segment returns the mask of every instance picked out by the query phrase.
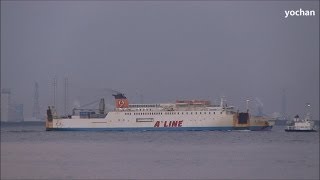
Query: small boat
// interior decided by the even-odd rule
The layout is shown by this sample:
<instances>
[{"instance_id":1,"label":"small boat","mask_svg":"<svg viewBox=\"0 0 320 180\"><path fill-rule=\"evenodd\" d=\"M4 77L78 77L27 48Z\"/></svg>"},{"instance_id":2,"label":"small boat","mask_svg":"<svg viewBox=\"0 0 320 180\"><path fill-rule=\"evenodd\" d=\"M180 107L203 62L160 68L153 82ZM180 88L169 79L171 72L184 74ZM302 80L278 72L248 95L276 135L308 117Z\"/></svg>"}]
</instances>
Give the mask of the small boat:
<instances>
[{"instance_id":1,"label":"small boat","mask_svg":"<svg viewBox=\"0 0 320 180\"><path fill-rule=\"evenodd\" d=\"M316 132L317 130L316 126L314 125L314 121L310 120L310 114L309 111L304 119L302 119L298 116L300 115L296 115L293 120L289 121L287 121L287 125L285 129L286 132ZM308 107L310 107L309 103L307 106Z\"/></svg>"}]
</instances>

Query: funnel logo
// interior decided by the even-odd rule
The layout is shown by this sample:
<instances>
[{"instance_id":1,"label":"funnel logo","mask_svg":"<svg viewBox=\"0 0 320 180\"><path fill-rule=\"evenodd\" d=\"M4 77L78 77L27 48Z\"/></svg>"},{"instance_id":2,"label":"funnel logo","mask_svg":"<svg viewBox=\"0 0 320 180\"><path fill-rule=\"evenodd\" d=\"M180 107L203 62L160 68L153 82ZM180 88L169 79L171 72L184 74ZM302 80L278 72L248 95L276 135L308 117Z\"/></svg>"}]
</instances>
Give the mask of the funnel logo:
<instances>
[{"instance_id":1,"label":"funnel logo","mask_svg":"<svg viewBox=\"0 0 320 180\"><path fill-rule=\"evenodd\" d=\"M116 108L128 108L128 100L126 99L117 99L115 103Z\"/></svg>"},{"instance_id":2,"label":"funnel logo","mask_svg":"<svg viewBox=\"0 0 320 180\"><path fill-rule=\"evenodd\" d=\"M122 100L118 101L118 103L119 107L123 107L125 103L123 100Z\"/></svg>"}]
</instances>

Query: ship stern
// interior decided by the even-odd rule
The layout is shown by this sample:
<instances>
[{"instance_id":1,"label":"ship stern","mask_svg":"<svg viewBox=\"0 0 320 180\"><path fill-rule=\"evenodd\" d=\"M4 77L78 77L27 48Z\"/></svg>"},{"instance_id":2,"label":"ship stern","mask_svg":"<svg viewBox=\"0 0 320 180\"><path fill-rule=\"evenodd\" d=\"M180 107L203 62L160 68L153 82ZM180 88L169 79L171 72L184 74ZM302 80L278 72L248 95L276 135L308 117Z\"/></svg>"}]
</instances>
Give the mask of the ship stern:
<instances>
[{"instance_id":1,"label":"ship stern","mask_svg":"<svg viewBox=\"0 0 320 180\"><path fill-rule=\"evenodd\" d=\"M46 124L46 131L51 131L53 127L53 122L51 121L50 123L47 119Z\"/></svg>"},{"instance_id":2,"label":"ship stern","mask_svg":"<svg viewBox=\"0 0 320 180\"><path fill-rule=\"evenodd\" d=\"M269 131L273 128L274 124L274 121L268 121L268 118L261 116L252 116L251 119L251 123L250 130L253 131Z\"/></svg>"}]
</instances>

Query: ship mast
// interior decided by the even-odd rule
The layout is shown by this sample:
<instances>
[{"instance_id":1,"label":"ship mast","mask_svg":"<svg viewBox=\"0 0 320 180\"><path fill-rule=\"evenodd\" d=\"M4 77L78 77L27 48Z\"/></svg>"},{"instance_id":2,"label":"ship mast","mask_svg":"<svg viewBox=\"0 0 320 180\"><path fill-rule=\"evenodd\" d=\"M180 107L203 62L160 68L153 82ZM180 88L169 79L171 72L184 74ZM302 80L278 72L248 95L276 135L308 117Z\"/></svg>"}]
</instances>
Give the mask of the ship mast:
<instances>
[{"instance_id":1,"label":"ship mast","mask_svg":"<svg viewBox=\"0 0 320 180\"><path fill-rule=\"evenodd\" d=\"M307 103L306 106L307 110L305 120L310 120L311 119L310 114L310 110L311 106L310 103Z\"/></svg>"},{"instance_id":2,"label":"ship mast","mask_svg":"<svg viewBox=\"0 0 320 180\"><path fill-rule=\"evenodd\" d=\"M221 99L220 103L220 107L223 107L224 105L224 96L222 96Z\"/></svg>"}]
</instances>

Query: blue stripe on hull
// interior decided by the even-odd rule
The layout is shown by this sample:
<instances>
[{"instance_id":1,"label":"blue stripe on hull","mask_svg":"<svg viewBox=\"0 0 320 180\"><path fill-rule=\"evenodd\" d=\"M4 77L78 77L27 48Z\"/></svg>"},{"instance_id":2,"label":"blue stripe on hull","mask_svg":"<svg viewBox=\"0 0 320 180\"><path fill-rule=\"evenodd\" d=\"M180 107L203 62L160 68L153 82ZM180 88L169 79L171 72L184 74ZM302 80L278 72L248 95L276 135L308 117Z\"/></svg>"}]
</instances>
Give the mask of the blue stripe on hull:
<instances>
[{"instance_id":1,"label":"blue stripe on hull","mask_svg":"<svg viewBox=\"0 0 320 180\"><path fill-rule=\"evenodd\" d=\"M315 130L289 130L285 129L286 132L318 132Z\"/></svg>"},{"instance_id":2,"label":"blue stripe on hull","mask_svg":"<svg viewBox=\"0 0 320 180\"><path fill-rule=\"evenodd\" d=\"M162 127L156 128L150 127L152 128L48 128L45 130L50 131L222 131L241 130L261 131L267 130L271 130L272 126L251 126L248 128L238 128L230 126L231 127L189 127L169 128Z\"/></svg>"}]
</instances>

